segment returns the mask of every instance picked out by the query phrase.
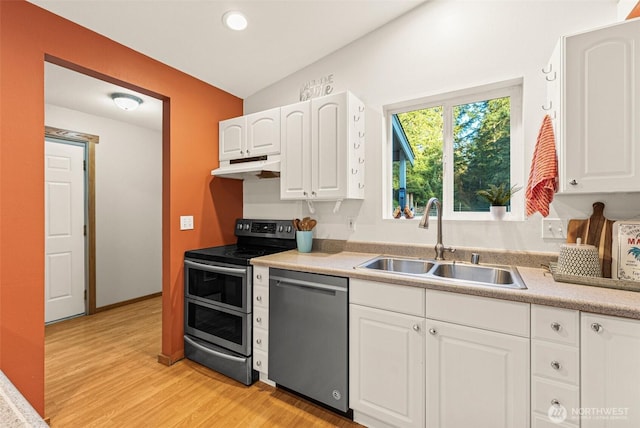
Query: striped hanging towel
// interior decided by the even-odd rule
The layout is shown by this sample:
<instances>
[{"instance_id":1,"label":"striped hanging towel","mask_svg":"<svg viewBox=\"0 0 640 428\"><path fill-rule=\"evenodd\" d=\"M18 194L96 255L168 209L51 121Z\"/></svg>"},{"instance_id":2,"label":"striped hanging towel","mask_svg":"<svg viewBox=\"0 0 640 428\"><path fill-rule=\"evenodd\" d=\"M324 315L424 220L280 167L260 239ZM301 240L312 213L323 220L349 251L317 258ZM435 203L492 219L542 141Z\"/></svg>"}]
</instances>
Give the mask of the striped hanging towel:
<instances>
[{"instance_id":1,"label":"striped hanging towel","mask_svg":"<svg viewBox=\"0 0 640 428\"><path fill-rule=\"evenodd\" d=\"M554 135L552 122L549 115L545 115L538 136L533 156L526 192L526 213L528 217L536 212L540 212L544 218L549 215L549 206L552 201L557 188L558 169Z\"/></svg>"}]
</instances>

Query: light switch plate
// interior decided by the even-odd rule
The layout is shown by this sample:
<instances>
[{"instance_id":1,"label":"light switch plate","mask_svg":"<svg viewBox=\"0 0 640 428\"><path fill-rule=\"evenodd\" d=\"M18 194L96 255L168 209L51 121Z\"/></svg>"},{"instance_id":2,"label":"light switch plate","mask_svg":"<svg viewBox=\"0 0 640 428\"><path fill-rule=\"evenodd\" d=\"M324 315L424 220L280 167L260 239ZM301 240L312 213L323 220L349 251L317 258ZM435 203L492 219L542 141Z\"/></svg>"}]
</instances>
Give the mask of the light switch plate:
<instances>
[{"instance_id":1,"label":"light switch plate","mask_svg":"<svg viewBox=\"0 0 640 428\"><path fill-rule=\"evenodd\" d=\"M551 218L547 219L542 219L542 239L566 239L567 234L566 229L567 225L565 220L556 218Z\"/></svg>"},{"instance_id":2,"label":"light switch plate","mask_svg":"<svg viewBox=\"0 0 640 428\"><path fill-rule=\"evenodd\" d=\"M193 230L194 228L194 221L193 216L180 216L180 230Z\"/></svg>"}]
</instances>

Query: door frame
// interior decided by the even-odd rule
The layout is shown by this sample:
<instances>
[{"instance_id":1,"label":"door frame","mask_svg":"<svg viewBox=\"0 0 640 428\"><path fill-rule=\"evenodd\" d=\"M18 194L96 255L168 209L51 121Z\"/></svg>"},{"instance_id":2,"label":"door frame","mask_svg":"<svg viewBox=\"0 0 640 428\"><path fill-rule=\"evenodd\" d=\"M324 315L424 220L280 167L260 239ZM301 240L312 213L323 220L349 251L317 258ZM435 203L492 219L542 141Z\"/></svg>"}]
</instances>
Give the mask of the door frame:
<instances>
[{"instance_id":1,"label":"door frame","mask_svg":"<svg viewBox=\"0 0 640 428\"><path fill-rule=\"evenodd\" d=\"M46 126L44 132L46 138L83 144L85 146L86 160L86 187L85 192L86 198L85 202L86 216L85 220L86 234L85 242L86 254L85 267L86 265L86 285L85 289L87 294L85 301L85 305L86 315L96 314L96 236L95 229L96 225L95 220L95 145L99 143L99 136L75 131Z\"/></svg>"}]
</instances>

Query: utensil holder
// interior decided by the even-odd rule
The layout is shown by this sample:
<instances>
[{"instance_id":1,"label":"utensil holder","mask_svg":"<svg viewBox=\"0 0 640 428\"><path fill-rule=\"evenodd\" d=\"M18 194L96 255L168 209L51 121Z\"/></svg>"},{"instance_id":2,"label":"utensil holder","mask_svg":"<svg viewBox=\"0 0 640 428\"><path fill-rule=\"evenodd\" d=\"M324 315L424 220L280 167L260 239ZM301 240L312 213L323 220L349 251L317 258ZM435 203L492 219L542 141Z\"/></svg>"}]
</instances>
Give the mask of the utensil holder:
<instances>
[{"instance_id":1,"label":"utensil holder","mask_svg":"<svg viewBox=\"0 0 640 428\"><path fill-rule=\"evenodd\" d=\"M313 240L313 231L296 231L296 239L298 251L302 253L307 253L311 252Z\"/></svg>"}]
</instances>

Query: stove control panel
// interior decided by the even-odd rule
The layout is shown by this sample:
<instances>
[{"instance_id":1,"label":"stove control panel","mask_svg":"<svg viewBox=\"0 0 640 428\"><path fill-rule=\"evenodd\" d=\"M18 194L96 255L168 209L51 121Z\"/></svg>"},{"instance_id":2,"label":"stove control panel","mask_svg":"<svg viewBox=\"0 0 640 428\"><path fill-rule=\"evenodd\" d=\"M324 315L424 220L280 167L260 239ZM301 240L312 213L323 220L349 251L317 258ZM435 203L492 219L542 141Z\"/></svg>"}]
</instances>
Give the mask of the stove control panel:
<instances>
[{"instance_id":1,"label":"stove control panel","mask_svg":"<svg viewBox=\"0 0 640 428\"><path fill-rule=\"evenodd\" d=\"M258 237L284 239L295 239L295 231L293 228L292 220L267 220L245 219L237 219L236 222L235 235L237 236Z\"/></svg>"}]
</instances>

